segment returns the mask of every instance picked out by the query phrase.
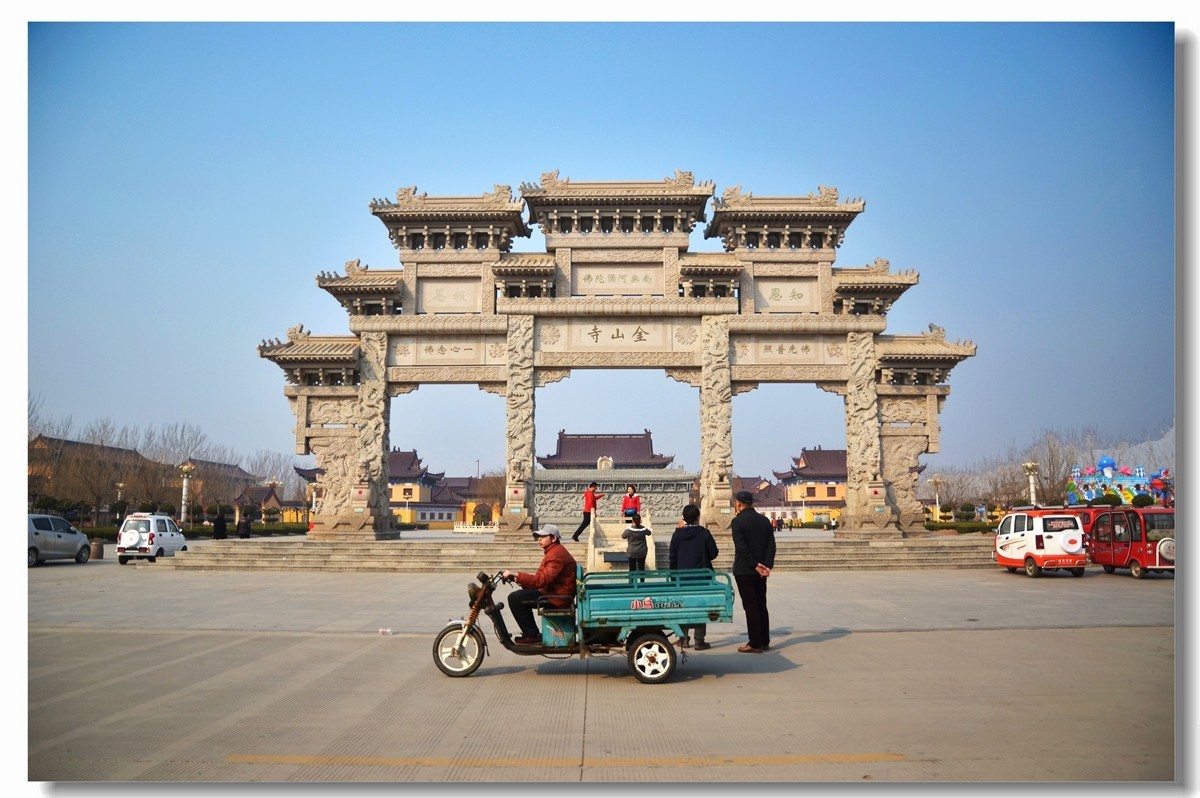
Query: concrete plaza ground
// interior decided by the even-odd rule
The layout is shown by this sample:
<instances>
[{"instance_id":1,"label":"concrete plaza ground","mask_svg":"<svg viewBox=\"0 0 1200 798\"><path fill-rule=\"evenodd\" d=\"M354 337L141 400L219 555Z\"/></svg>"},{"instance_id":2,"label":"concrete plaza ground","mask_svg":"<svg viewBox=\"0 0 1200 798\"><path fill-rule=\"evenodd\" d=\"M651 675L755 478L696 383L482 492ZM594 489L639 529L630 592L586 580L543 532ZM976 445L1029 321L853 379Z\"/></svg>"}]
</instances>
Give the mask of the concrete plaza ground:
<instances>
[{"instance_id":1,"label":"concrete plaza ground","mask_svg":"<svg viewBox=\"0 0 1200 798\"><path fill-rule=\"evenodd\" d=\"M555 660L516 656L495 645L477 674L456 680L440 674L430 658L433 635L449 618L464 615L469 574L366 574L183 572L100 559L84 566L53 562L28 571L28 777L29 781L289 782L729 781L850 782L1170 781L1176 777L1175 579L1161 574L1140 581L1090 568L1082 580L1062 573L1035 580L1000 570L779 573L769 580L774 650L758 656L734 651L746 639L740 605L734 623L709 625L713 650L689 655L666 685L637 683L622 657Z\"/></svg>"}]
</instances>

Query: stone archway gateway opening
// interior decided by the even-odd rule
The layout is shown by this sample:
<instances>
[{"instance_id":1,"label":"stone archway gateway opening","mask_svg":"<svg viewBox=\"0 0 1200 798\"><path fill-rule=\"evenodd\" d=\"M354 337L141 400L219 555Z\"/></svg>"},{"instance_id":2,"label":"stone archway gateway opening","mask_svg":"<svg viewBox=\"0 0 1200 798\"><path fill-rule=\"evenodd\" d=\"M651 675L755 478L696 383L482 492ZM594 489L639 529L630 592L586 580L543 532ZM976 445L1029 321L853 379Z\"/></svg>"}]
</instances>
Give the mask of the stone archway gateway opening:
<instances>
[{"instance_id":1,"label":"stone archway gateway opening","mask_svg":"<svg viewBox=\"0 0 1200 798\"><path fill-rule=\"evenodd\" d=\"M534 408L537 388L568 378L573 368L656 368L699 392L701 521L716 533L728 530L732 499L732 397L764 383L812 383L843 398L845 413L848 482L841 534L901 536L924 522L914 491L919 454L939 451L938 419L952 367L976 352L970 341L950 341L936 325L917 335L884 335L887 312L896 299L919 280L915 270L893 272L884 258L862 267L833 267L847 228L866 205L861 199L841 200L836 189L824 186L804 196L756 197L735 185L716 196L714 184L680 171L660 181L573 182L553 171L520 186L518 198L502 184L478 197L431 197L411 186L369 204L399 252L400 268L377 270L350 260L343 274L321 272L316 281L348 310L350 335L318 336L294 326L283 340L262 341L257 351L285 370L285 394L296 417L296 452L316 456L323 496L309 536L316 539L370 539L386 536L389 522L387 477L390 419L388 399L429 383L471 384L505 398L506 500L500 536L526 536L533 524ZM703 235L723 241L724 253L689 253L689 236L697 223L708 222ZM544 232L546 253L512 253L513 239L530 236L534 223Z\"/></svg>"}]
</instances>

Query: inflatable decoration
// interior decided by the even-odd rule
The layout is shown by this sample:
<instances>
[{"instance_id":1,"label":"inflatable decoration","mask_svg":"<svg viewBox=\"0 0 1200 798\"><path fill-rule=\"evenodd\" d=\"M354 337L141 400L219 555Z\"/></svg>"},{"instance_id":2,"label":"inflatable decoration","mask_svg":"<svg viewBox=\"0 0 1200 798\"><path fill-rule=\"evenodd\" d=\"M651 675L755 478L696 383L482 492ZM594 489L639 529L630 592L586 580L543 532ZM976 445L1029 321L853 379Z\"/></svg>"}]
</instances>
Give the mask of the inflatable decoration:
<instances>
[{"instance_id":1,"label":"inflatable decoration","mask_svg":"<svg viewBox=\"0 0 1200 798\"><path fill-rule=\"evenodd\" d=\"M1104 456L1099 459L1096 467L1101 471L1115 467L1115 461L1110 457Z\"/></svg>"},{"instance_id":2,"label":"inflatable decoration","mask_svg":"<svg viewBox=\"0 0 1200 798\"><path fill-rule=\"evenodd\" d=\"M1133 472L1131 468L1127 466L1120 466L1116 471L1123 476L1129 477L1133 475Z\"/></svg>"}]
</instances>

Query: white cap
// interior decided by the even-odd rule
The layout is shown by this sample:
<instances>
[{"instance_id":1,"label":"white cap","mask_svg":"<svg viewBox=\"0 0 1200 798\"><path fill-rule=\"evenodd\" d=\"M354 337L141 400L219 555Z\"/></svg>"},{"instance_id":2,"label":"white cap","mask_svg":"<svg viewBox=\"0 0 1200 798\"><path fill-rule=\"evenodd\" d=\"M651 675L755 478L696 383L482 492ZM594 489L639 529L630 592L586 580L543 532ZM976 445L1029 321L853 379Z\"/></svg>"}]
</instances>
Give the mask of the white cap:
<instances>
[{"instance_id":1,"label":"white cap","mask_svg":"<svg viewBox=\"0 0 1200 798\"><path fill-rule=\"evenodd\" d=\"M551 536L557 539L561 538L560 532L557 526L552 524L547 524L542 526L540 530L534 531L533 534L536 537L540 537Z\"/></svg>"}]
</instances>

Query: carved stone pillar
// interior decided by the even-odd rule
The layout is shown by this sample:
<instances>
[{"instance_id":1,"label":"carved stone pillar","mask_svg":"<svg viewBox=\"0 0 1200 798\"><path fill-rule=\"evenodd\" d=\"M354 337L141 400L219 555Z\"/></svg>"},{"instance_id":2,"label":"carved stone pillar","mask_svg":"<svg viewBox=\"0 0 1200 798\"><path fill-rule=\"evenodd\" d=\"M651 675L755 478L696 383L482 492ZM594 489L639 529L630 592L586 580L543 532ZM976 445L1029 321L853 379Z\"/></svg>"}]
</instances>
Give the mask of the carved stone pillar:
<instances>
[{"instance_id":1,"label":"carved stone pillar","mask_svg":"<svg viewBox=\"0 0 1200 798\"><path fill-rule=\"evenodd\" d=\"M535 413L535 379L533 361L534 331L534 317L529 315L513 315L508 317L506 384L506 504L496 538L519 538L529 533L533 520L531 516L532 498L529 494L534 461Z\"/></svg>"},{"instance_id":2,"label":"carved stone pillar","mask_svg":"<svg viewBox=\"0 0 1200 798\"><path fill-rule=\"evenodd\" d=\"M909 396L886 397L880 399L882 427L881 469L887 488L888 501L897 515L899 528L907 535L925 535L924 514L916 495L920 455L931 450L932 430L937 428L936 398L916 394Z\"/></svg>"},{"instance_id":3,"label":"carved stone pillar","mask_svg":"<svg viewBox=\"0 0 1200 798\"><path fill-rule=\"evenodd\" d=\"M709 316L702 319L701 328L700 420L701 424L701 464L700 487L702 523L715 534L728 533L731 518L732 436L732 392L729 347L729 316Z\"/></svg>"},{"instance_id":4,"label":"carved stone pillar","mask_svg":"<svg viewBox=\"0 0 1200 798\"><path fill-rule=\"evenodd\" d=\"M359 366L360 382L347 429L350 434L314 439L310 445L317 456L318 466L327 470L320 480L325 493L309 535L311 539L339 540L382 539L399 536L391 533L387 468L387 455L389 447L389 407L386 385L387 333L362 333L359 344Z\"/></svg>"},{"instance_id":5,"label":"carved stone pillar","mask_svg":"<svg viewBox=\"0 0 1200 798\"><path fill-rule=\"evenodd\" d=\"M889 504L894 508L899 527L907 536L925 534L924 515L916 495L918 458L927 449L927 437L923 434L892 434L885 430L883 437L882 456L883 478L886 484Z\"/></svg>"},{"instance_id":6,"label":"carved stone pillar","mask_svg":"<svg viewBox=\"0 0 1200 798\"><path fill-rule=\"evenodd\" d=\"M847 478L846 507L837 531L838 536L848 536L859 530L881 530L895 522L895 514L886 502L886 492L882 487L879 403L876 388L875 372L876 360L873 333L851 332L847 336L848 379L845 400L847 451Z\"/></svg>"}]
</instances>

